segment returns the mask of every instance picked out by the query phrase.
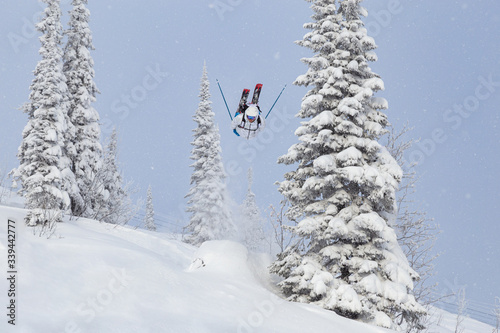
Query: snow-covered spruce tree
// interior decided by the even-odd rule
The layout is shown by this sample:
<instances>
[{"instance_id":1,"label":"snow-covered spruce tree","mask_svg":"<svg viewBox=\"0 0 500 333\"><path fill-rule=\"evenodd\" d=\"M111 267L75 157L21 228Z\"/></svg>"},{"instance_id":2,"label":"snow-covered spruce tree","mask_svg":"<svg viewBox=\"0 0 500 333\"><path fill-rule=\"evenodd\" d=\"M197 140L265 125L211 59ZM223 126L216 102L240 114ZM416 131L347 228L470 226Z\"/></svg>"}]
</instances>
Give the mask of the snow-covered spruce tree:
<instances>
[{"instance_id":1,"label":"snow-covered spruce tree","mask_svg":"<svg viewBox=\"0 0 500 333\"><path fill-rule=\"evenodd\" d=\"M242 239L245 245L249 250L254 251L262 250L263 245L265 240L265 236L262 225L262 218L255 199L255 195L252 191L253 176L253 172L252 168L249 168L248 173L248 191L244 202L240 210L242 216L240 226L242 234Z\"/></svg>"},{"instance_id":2,"label":"snow-covered spruce tree","mask_svg":"<svg viewBox=\"0 0 500 333\"><path fill-rule=\"evenodd\" d=\"M153 200L151 184L148 188L147 194L146 207L146 214L144 220L144 224L146 229L152 231L156 231L156 227L154 219L154 213Z\"/></svg>"},{"instance_id":3,"label":"snow-covered spruce tree","mask_svg":"<svg viewBox=\"0 0 500 333\"><path fill-rule=\"evenodd\" d=\"M20 192L25 198L26 207L31 211L26 218L26 222L33 225L46 223L45 217L48 211L54 211L49 215L61 217L58 211L67 211L70 207L70 193L74 193L76 188L74 175L71 169L70 157L73 149L71 141L74 135L74 129L68 117L68 102L66 81L62 68L62 56L61 41L62 37L61 12L58 0L43 0L47 5L43 17L36 27L42 34L40 38L41 44L40 52L42 59L38 63L34 72L35 77L30 87L31 92L29 97L30 101L23 106L24 112L28 114L28 122L23 132L23 139L18 151L19 167L13 170L11 174L15 180L19 181L22 187Z\"/></svg>"},{"instance_id":4,"label":"snow-covered spruce tree","mask_svg":"<svg viewBox=\"0 0 500 333\"><path fill-rule=\"evenodd\" d=\"M297 170L285 174L285 180L279 184L279 190L291 204L287 214L297 224L292 229L299 239L279 256L270 269L284 278L279 285L289 300L316 304L346 317L386 327L395 327L402 320L413 321L426 312L412 295L413 283L419 276L410 267L397 241L395 232L391 227L395 221L396 200L395 193L403 172L388 151L376 141L386 132L387 117L381 110L388 108L385 99L373 95L384 87L381 78L370 70L367 62L376 60L374 40L368 36L360 17L367 14L360 0L344 0L338 2L338 10L334 0L309 0L312 4L314 22L304 25L311 30L298 44L313 50L317 54L302 61L309 66L307 73L298 77L294 84L313 87L303 99L299 117L306 119L296 131L300 142L292 146L286 155L279 158L279 163L290 164L298 163Z\"/></svg>"},{"instance_id":5,"label":"snow-covered spruce tree","mask_svg":"<svg viewBox=\"0 0 500 333\"><path fill-rule=\"evenodd\" d=\"M206 67L204 64L199 97L200 102L193 118L197 124L197 128L193 130L194 136L192 143L191 159L195 161L191 166L193 170L191 177L191 189L185 197L189 198L186 211L191 213L190 222L185 229L188 233L184 240L192 245L200 245L204 242L209 240L232 239L235 235L235 228L230 216L226 200L227 193L225 182L226 176L222 164L219 129L214 123L214 114L211 107L209 83Z\"/></svg>"},{"instance_id":6,"label":"snow-covered spruce tree","mask_svg":"<svg viewBox=\"0 0 500 333\"><path fill-rule=\"evenodd\" d=\"M95 102L98 91L94 82L94 63L90 53L93 48L91 31L88 24L90 13L86 6L88 0L72 0L73 8L70 12L69 28L65 33L68 38L63 57L64 61L63 69L66 77L69 94L69 109L68 113L71 121L75 128L74 146L75 150L71 157L73 170L75 175L78 190L71 198L73 215L77 216L88 217L94 216L96 207L100 206L103 199L104 192L96 177L102 165L102 148L100 142L100 134L99 115L91 104Z\"/></svg>"},{"instance_id":7,"label":"snow-covered spruce tree","mask_svg":"<svg viewBox=\"0 0 500 333\"><path fill-rule=\"evenodd\" d=\"M125 224L135 215L135 211L132 205L129 193L128 186L124 185L123 178L119 170L117 158L118 148L118 137L117 130L114 129L105 147L103 154L103 165L97 176L97 183L102 184L103 191L105 200L101 202L100 206L96 207L94 218L100 221L113 224Z\"/></svg>"}]
</instances>

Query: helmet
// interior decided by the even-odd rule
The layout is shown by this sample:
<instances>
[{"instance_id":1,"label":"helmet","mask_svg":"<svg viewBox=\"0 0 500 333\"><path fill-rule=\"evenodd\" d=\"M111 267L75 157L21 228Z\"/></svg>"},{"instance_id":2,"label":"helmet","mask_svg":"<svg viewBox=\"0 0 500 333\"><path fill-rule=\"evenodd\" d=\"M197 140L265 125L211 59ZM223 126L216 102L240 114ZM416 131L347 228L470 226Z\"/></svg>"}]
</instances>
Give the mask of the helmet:
<instances>
[{"instance_id":1,"label":"helmet","mask_svg":"<svg viewBox=\"0 0 500 333\"><path fill-rule=\"evenodd\" d=\"M251 122L252 122L256 120L258 115L259 115L259 111L257 107L255 106L249 106L247 110L245 112L247 119Z\"/></svg>"}]
</instances>

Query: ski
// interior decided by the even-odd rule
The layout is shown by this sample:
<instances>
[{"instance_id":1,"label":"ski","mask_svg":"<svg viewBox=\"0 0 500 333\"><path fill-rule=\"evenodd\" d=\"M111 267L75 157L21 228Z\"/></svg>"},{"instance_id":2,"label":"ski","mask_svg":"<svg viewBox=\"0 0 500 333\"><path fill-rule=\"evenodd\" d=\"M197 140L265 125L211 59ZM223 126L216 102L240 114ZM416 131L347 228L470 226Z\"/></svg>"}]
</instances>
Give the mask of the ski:
<instances>
[{"instance_id":1,"label":"ski","mask_svg":"<svg viewBox=\"0 0 500 333\"><path fill-rule=\"evenodd\" d=\"M236 115L240 114L244 110L244 106L246 105L250 91L249 89L244 89L242 93L242 95L239 104L236 114Z\"/></svg>"},{"instance_id":2,"label":"ski","mask_svg":"<svg viewBox=\"0 0 500 333\"><path fill-rule=\"evenodd\" d=\"M263 85L259 83L259 84L256 85L254 91L251 104L258 104L260 93Z\"/></svg>"}]
</instances>

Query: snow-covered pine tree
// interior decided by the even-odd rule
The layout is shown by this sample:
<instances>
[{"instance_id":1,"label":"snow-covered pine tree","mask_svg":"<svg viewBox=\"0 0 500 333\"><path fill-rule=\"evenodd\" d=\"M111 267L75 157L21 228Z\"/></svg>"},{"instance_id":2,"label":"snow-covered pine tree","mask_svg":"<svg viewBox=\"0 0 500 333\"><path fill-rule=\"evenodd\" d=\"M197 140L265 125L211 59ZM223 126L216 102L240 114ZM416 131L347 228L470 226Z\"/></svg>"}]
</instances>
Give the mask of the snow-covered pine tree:
<instances>
[{"instance_id":1,"label":"snow-covered pine tree","mask_svg":"<svg viewBox=\"0 0 500 333\"><path fill-rule=\"evenodd\" d=\"M91 217L95 215L95 210L103 200L104 191L97 181L96 177L102 165L102 148L100 142L100 134L99 115L91 104L95 102L98 91L94 82L94 63L90 53L93 48L91 31L88 24L90 13L86 6L88 0L72 0L73 7L70 13L69 28L65 33L68 38L63 57L64 63L63 69L66 77L69 94L69 109L68 113L71 121L75 128L74 145L75 150L71 159L78 190L72 197L72 211L74 216Z\"/></svg>"},{"instance_id":2,"label":"snow-covered pine tree","mask_svg":"<svg viewBox=\"0 0 500 333\"><path fill-rule=\"evenodd\" d=\"M248 173L248 191L244 202L240 210L242 216L240 228L241 228L243 242L248 249L252 251L256 251L261 250L265 240L265 236L262 225L262 218L257 204L255 199L255 195L252 191L253 176L253 172L252 168L249 168Z\"/></svg>"},{"instance_id":3,"label":"snow-covered pine tree","mask_svg":"<svg viewBox=\"0 0 500 333\"><path fill-rule=\"evenodd\" d=\"M152 231L156 231L156 227L154 219L154 213L153 200L151 184L148 188L147 194L146 209L146 214L144 220L144 224L146 229Z\"/></svg>"},{"instance_id":4,"label":"snow-covered pine tree","mask_svg":"<svg viewBox=\"0 0 500 333\"><path fill-rule=\"evenodd\" d=\"M373 95L385 87L380 77L371 71L368 62L376 60L374 39L368 36L360 16L366 16L366 11L360 4L362 0L344 0L338 2L338 10L335 0L314 0L312 4L314 22L304 25L311 30L298 44L313 50L317 54L302 61L309 66L307 73L298 77L294 84L313 87L303 99L299 117L306 119L295 132L300 142L291 147L286 155L279 158L279 163L290 164L299 163L296 171L285 173L285 180L279 184L279 190L291 204L287 215L297 223L293 230L299 240L278 256L270 270L284 278L279 285L289 300L316 304L346 317L386 327L394 327L400 319L412 321L426 312L412 294L413 282L419 276L410 267L397 241L395 232L391 227L395 219L396 200L395 193L403 172L388 151L376 141L386 132L387 117L381 110L388 108L386 100Z\"/></svg>"},{"instance_id":5,"label":"snow-covered pine tree","mask_svg":"<svg viewBox=\"0 0 500 333\"><path fill-rule=\"evenodd\" d=\"M191 177L191 189L185 197L189 198L186 211L191 213L190 222L186 227L187 234L184 240L192 245L200 245L204 242L209 240L232 239L235 234L235 227L231 219L226 197L225 173L221 157L220 136L218 127L214 123L214 114L211 107L208 74L204 64L199 97L200 102L193 118L197 124L197 128L193 130L194 136L192 143L191 159L195 161L191 166L193 170Z\"/></svg>"},{"instance_id":6,"label":"snow-covered pine tree","mask_svg":"<svg viewBox=\"0 0 500 333\"><path fill-rule=\"evenodd\" d=\"M118 148L118 137L117 130L113 129L112 133L103 152L103 165L97 176L98 182L103 187L104 199L101 204L95 211L95 219L104 222L114 224L126 224L135 214L128 191L128 187L124 185L123 178L119 170L117 158Z\"/></svg>"},{"instance_id":7,"label":"snow-covered pine tree","mask_svg":"<svg viewBox=\"0 0 500 333\"><path fill-rule=\"evenodd\" d=\"M23 139L18 151L19 167L13 170L11 174L15 180L19 181L22 187L20 192L25 198L25 203L30 212L26 218L27 223L33 225L46 223L43 216L47 216L46 211L53 211L52 216L61 216L58 211L65 211L70 209L70 193L74 193L76 187L74 175L71 169L70 157L73 149L71 141L74 135L74 129L68 117L68 102L66 81L62 68L62 54L61 43L62 37L61 12L58 0L43 0L47 5L43 17L36 27L42 34L40 38L41 47L39 52L43 58L38 63L34 72L35 77L30 87L31 92L29 97L30 101L23 106L23 111L28 114L28 122L23 132Z\"/></svg>"}]
</instances>

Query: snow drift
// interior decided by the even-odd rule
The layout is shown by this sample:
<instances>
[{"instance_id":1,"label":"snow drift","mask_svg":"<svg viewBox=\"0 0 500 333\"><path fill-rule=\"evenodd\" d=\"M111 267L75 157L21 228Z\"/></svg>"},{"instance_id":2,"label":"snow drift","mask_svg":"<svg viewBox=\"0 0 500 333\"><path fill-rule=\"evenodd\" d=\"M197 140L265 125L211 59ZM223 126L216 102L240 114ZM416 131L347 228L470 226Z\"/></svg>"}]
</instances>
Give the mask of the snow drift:
<instances>
[{"instance_id":1,"label":"snow drift","mask_svg":"<svg viewBox=\"0 0 500 333\"><path fill-rule=\"evenodd\" d=\"M378 333L391 331L345 319L330 311L311 305L287 302L275 294L273 278L267 272L271 259L268 255L251 253L241 244L228 241L205 242L199 249L176 240L172 235L116 226L83 219L75 220L66 219L64 223L59 223L51 238L40 235L36 228L25 226L23 221L26 211L19 208L0 206L0 248L2 267L6 273L7 241L7 218L16 221L16 251L17 269L16 302L17 306L15 326L9 325L4 312L0 332L38 333L43 332L91 332L95 333L160 332L323 332ZM490 332L492 328L471 320L464 322L465 332ZM0 285L0 299L6 313L8 281L2 278ZM453 316L444 313L446 323L453 328ZM443 327L436 327L436 332L451 332Z\"/></svg>"}]
</instances>

